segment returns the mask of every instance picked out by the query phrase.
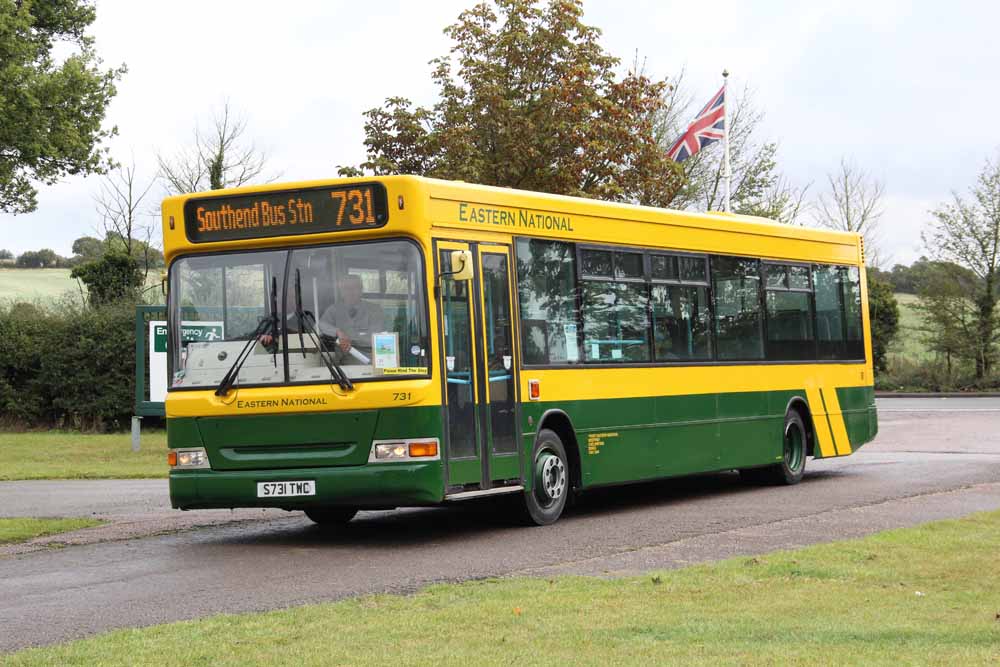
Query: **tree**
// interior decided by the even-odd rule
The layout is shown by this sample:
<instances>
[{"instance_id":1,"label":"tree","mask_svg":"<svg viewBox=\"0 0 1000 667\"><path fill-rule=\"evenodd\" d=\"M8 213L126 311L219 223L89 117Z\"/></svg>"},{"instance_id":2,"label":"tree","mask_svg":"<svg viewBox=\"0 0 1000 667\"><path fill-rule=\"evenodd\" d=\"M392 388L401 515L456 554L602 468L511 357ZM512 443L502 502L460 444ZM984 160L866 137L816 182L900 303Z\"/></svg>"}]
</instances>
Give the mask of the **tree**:
<instances>
[{"instance_id":1,"label":"tree","mask_svg":"<svg viewBox=\"0 0 1000 667\"><path fill-rule=\"evenodd\" d=\"M434 60L432 78L439 91L439 101L431 108L415 107L405 98L389 97L382 106L364 112L367 158L359 167L340 167L341 175L409 173L516 188L660 206L668 204L681 184L681 169L665 155L654 134L656 114L662 108L665 82L654 82L635 70L620 77L615 72L619 62L599 45L600 30L582 23L581 0L551 0L543 7L530 0L498 0L494 4L482 3L460 14L456 23L444 30L454 43L449 54Z\"/></svg>"},{"instance_id":2,"label":"tree","mask_svg":"<svg viewBox=\"0 0 1000 667\"><path fill-rule=\"evenodd\" d=\"M106 250L106 246L104 242L97 238L89 236L85 236L77 239L73 242L72 247L73 256L72 260L76 263L81 263L95 260L100 258Z\"/></svg>"},{"instance_id":3,"label":"tree","mask_svg":"<svg viewBox=\"0 0 1000 667\"><path fill-rule=\"evenodd\" d=\"M137 298L144 281L144 277L137 261L132 257L119 251L111 251L106 253L98 260L82 264L72 269L70 276L83 282L88 291L89 301L92 306L99 306L124 300Z\"/></svg>"},{"instance_id":4,"label":"tree","mask_svg":"<svg viewBox=\"0 0 1000 667\"><path fill-rule=\"evenodd\" d=\"M21 213L33 211L37 206L36 182L52 185L65 175L103 173L110 163L102 143L116 132L102 128L108 104L116 92L115 83L125 71L125 67L103 71L94 47L94 39L85 33L96 17L95 7L87 0L48 0L44 1L0 0L0 212ZM58 53L69 52L59 63L53 53L54 48Z\"/></svg>"},{"instance_id":5,"label":"tree","mask_svg":"<svg viewBox=\"0 0 1000 667\"><path fill-rule=\"evenodd\" d=\"M953 192L953 202L943 204L932 212L934 221L924 234L923 240L931 254L944 261L953 262L970 270L978 277L979 281L971 294L975 306L972 340L976 380L985 378L993 369L1000 326L996 311L1000 279L1000 163L988 159L978 177L976 184L970 188L970 199Z\"/></svg>"},{"instance_id":6,"label":"tree","mask_svg":"<svg viewBox=\"0 0 1000 667\"><path fill-rule=\"evenodd\" d=\"M899 323L899 313L898 304L893 292L892 286L888 283L868 276L868 293L869 317L871 328L873 367L876 372L883 372L887 370L887 352L898 333Z\"/></svg>"},{"instance_id":7,"label":"tree","mask_svg":"<svg viewBox=\"0 0 1000 667\"><path fill-rule=\"evenodd\" d=\"M928 262L924 260L928 267L916 288L919 300L915 308L921 314L922 324L920 328L922 340L927 347L945 360L948 379L952 379L954 362L958 360L975 361L975 346L969 343L975 340L975 306L968 296L974 293L978 280L974 274L952 263L938 262Z\"/></svg>"},{"instance_id":8,"label":"tree","mask_svg":"<svg viewBox=\"0 0 1000 667\"><path fill-rule=\"evenodd\" d=\"M27 251L18 256L16 263L17 268L53 268L59 265L62 260L53 250L46 248L38 251Z\"/></svg>"},{"instance_id":9,"label":"tree","mask_svg":"<svg viewBox=\"0 0 1000 667\"><path fill-rule=\"evenodd\" d=\"M839 231L853 232L861 234L865 245L865 253L869 264L878 266L880 259L878 227L882 213L881 202L885 185L847 159L842 157L838 170L827 175L829 191L818 197L814 212L814 219L819 226Z\"/></svg>"},{"instance_id":10,"label":"tree","mask_svg":"<svg viewBox=\"0 0 1000 667\"><path fill-rule=\"evenodd\" d=\"M777 169L777 142L762 141L758 136L764 113L755 107L752 90L747 85L739 95L730 95L729 137L732 175L731 188L732 212L763 217L794 225L805 209L805 196L809 186L796 188ZM680 164L684 175L684 184L670 204L676 208L691 208L708 211L724 209L724 163L722 141L708 146ZM693 98L684 88L684 73L680 72L668 85L664 108L659 113L657 127L661 145L667 151L683 133L696 112L692 106Z\"/></svg>"},{"instance_id":11,"label":"tree","mask_svg":"<svg viewBox=\"0 0 1000 667\"><path fill-rule=\"evenodd\" d=\"M154 259L150 251L158 253L150 244L155 226L149 222L148 215L142 209L143 201L155 183L152 179L145 183L141 183L136 174L134 163L126 166L120 165L103 178L95 202L105 236L105 244L109 250L120 250L129 256L135 257L142 268L145 278Z\"/></svg>"},{"instance_id":12,"label":"tree","mask_svg":"<svg viewBox=\"0 0 1000 667\"><path fill-rule=\"evenodd\" d=\"M14 254L10 250L6 249L0 249L0 260L10 260L14 259Z\"/></svg>"},{"instance_id":13,"label":"tree","mask_svg":"<svg viewBox=\"0 0 1000 667\"><path fill-rule=\"evenodd\" d=\"M179 194L236 187L257 179L264 173L267 160L267 155L245 136L247 128L247 119L233 111L227 101L221 111L213 116L210 130L206 132L196 127L193 146L178 153L171 158L159 153L157 157L161 177L166 181L169 190ZM263 179L270 181L273 177Z\"/></svg>"}]
</instances>

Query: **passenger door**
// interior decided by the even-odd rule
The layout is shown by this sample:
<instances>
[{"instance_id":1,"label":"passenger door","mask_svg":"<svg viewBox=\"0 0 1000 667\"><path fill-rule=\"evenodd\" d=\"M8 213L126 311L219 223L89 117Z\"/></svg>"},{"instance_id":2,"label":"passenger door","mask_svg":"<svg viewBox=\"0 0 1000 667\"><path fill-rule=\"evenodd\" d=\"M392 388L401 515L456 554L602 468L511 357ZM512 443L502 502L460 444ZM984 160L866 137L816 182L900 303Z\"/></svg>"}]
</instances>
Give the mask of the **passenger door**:
<instances>
[{"instance_id":1,"label":"passenger door","mask_svg":"<svg viewBox=\"0 0 1000 667\"><path fill-rule=\"evenodd\" d=\"M506 245L440 241L436 245L439 278L438 303L443 366L446 430L445 456L448 491L488 490L496 487L521 484L522 472L517 433L517 376L516 339L513 318L511 248ZM457 250L470 250L473 263L473 280L455 280L447 274L460 268L452 265L452 254Z\"/></svg>"}]
</instances>

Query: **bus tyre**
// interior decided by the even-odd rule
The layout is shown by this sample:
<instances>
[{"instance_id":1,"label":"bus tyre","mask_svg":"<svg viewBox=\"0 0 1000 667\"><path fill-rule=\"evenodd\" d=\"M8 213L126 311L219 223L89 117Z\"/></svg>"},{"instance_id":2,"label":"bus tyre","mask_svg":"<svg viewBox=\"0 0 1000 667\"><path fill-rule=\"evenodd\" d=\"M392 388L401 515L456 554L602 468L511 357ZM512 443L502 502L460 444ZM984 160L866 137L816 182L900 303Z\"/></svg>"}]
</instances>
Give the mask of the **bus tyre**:
<instances>
[{"instance_id":1,"label":"bus tyre","mask_svg":"<svg viewBox=\"0 0 1000 667\"><path fill-rule=\"evenodd\" d=\"M319 525L324 526L339 526L344 525L351 521L357 513L358 509L342 507L332 507L330 508L317 508L305 510L305 514L310 520Z\"/></svg>"},{"instance_id":2,"label":"bus tyre","mask_svg":"<svg viewBox=\"0 0 1000 667\"><path fill-rule=\"evenodd\" d=\"M532 459L533 471L532 489L525 492L523 497L524 505L523 519L530 525L547 525L555 522L560 516L565 508L570 491L570 472L564 446L557 434L550 429L542 429L537 437Z\"/></svg>"},{"instance_id":3,"label":"bus tyre","mask_svg":"<svg viewBox=\"0 0 1000 667\"><path fill-rule=\"evenodd\" d=\"M740 471L743 478L750 482L780 485L792 485L800 482L804 473L806 462L807 447L806 430L802 419L797 411L792 410L787 413L784 422L781 463L761 468L749 469Z\"/></svg>"}]
</instances>

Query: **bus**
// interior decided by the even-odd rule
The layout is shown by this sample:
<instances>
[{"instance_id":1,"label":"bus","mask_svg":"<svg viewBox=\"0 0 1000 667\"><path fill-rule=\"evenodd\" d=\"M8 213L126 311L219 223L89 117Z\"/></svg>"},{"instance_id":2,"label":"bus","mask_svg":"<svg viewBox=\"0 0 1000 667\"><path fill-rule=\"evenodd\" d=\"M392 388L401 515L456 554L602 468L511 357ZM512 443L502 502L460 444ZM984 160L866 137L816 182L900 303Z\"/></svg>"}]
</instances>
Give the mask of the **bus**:
<instances>
[{"instance_id":1,"label":"bus","mask_svg":"<svg viewBox=\"0 0 1000 667\"><path fill-rule=\"evenodd\" d=\"M168 270L168 394L165 402L171 503L177 509L268 507L302 511L317 524L343 525L360 510L437 505L502 495L526 523L542 525L556 522L570 499L593 488L718 471L737 471L753 483L794 484L801 480L808 460L850 455L877 434L863 242L858 235L798 227L740 215L669 210L409 176L381 176L258 186L171 197L162 202L164 249ZM214 335L190 341L184 330L196 325Z\"/></svg>"}]
</instances>

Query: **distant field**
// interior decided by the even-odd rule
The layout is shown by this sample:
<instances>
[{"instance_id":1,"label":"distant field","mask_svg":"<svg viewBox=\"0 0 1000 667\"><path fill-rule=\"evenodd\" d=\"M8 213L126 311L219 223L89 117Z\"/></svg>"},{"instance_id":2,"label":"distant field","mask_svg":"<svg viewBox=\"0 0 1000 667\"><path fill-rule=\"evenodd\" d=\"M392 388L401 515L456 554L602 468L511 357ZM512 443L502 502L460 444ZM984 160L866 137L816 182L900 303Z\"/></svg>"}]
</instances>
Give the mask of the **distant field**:
<instances>
[{"instance_id":1,"label":"distant field","mask_svg":"<svg viewBox=\"0 0 1000 667\"><path fill-rule=\"evenodd\" d=\"M79 300L80 292L76 281L70 277L70 269L0 269L0 302L6 302L15 300L32 302L36 301L49 302L59 298L67 294Z\"/></svg>"},{"instance_id":2,"label":"distant field","mask_svg":"<svg viewBox=\"0 0 1000 667\"><path fill-rule=\"evenodd\" d=\"M894 293L899 306L900 322L899 332L894 347L893 354L914 361L932 360L933 356L926 348L920 339L923 334L919 329L921 325L921 314L914 308L918 301L917 295L902 293Z\"/></svg>"},{"instance_id":3,"label":"distant field","mask_svg":"<svg viewBox=\"0 0 1000 667\"><path fill-rule=\"evenodd\" d=\"M16 301L38 302L44 304L52 303L63 297L67 297L77 302L81 300L80 286L76 280L70 277L70 269L6 269L0 269L0 304ZM148 275L146 284L149 286L158 285L160 280L160 269L151 269ZM147 292L153 303L163 302L158 290Z\"/></svg>"}]
</instances>

